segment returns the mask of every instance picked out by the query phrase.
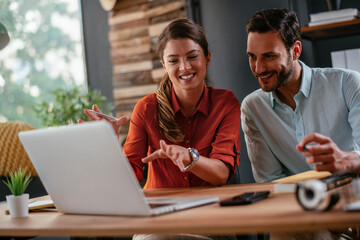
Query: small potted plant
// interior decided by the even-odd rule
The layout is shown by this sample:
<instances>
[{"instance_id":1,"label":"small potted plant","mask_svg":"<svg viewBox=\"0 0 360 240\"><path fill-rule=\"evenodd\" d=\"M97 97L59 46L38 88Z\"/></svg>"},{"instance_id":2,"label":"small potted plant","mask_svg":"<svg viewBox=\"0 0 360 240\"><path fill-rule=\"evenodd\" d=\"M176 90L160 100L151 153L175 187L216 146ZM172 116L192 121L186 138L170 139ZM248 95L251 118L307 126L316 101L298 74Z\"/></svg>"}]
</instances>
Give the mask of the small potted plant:
<instances>
[{"instance_id":1,"label":"small potted plant","mask_svg":"<svg viewBox=\"0 0 360 240\"><path fill-rule=\"evenodd\" d=\"M7 195L6 197L11 217L28 217L28 206L29 194L25 193L24 192L31 180L30 175L26 175L26 170L20 168L16 172L9 171L9 177L6 178L7 181L3 181L7 186L10 190L13 195Z\"/></svg>"}]
</instances>

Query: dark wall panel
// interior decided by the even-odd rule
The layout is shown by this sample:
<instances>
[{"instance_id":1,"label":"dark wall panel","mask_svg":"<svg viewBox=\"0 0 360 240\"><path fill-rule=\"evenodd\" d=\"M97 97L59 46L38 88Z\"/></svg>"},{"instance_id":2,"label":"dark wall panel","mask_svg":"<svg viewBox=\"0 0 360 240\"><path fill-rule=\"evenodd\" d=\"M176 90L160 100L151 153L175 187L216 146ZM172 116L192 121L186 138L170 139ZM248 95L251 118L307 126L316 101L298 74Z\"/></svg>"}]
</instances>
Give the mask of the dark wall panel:
<instances>
[{"instance_id":1,"label":"dark wall panel","mask_svg":"<svg viewBox=\"0 0 360 240\"><path fill-rule=\"evenodd\" d=\"M108 38L109 31L108 18L108 13L102 9L99 0L81 0L81 9L83 26L85 57L86 64L88 85L92 89L99 89L103 95L106 96L109 102L113 102L112 72L112 63L110 57L110 46Z\"/></svg>"}]
</instances>

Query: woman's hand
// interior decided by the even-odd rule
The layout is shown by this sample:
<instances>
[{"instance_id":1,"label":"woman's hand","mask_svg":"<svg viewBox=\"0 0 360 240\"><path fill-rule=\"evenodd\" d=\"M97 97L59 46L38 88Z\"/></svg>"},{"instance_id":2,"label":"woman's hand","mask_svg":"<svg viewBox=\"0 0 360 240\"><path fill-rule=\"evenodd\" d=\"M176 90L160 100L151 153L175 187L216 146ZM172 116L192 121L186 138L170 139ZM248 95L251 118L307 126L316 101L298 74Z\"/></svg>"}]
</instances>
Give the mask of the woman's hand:
<instances>
[{"instance_id":1,"label":"woman's hand","mask_svg":"<svg viewBox=\"0 0 360 240\"><path fill-rule=\"evenodd\" d=\"M207 158L200 155L199 160L196 164L190 171L197 176L202 179L216 186L225 184L229 176L230 170L226 164L220 160ZM166 144L164 140L160 140L160 148L148 156L142 159L142 163L147 163L160 158L166 158L170 159L173 163L175 165L179 168L181 172L185 172L184 168L190 164L192 160L189 152L187 148L181 146L175 145L170 145Z\"/></svg>"},{"instance_id":2,"label":"woman's hand","mask_svg":"<svg viewBox=\"0 0 360 240\"><path fill-rule=\"evenodd\" d=\"M101 116L91 112L89 109L84 109L84 113L93 121L105 120L112 124L112 125L117 136L118 138L119 136L120 130L122 125L126 123L129 119L129 117L127 116L123 116L117 119L118 120L113 120L103 116ZM98 107L97 105L93 105L91 110L101 113L101 111ZM78 123L82 123L86 122L80 119L79 118Z\"/></svg>"},{"instance_id":3,"label":"woman's hand","mask_svg":"<svg viewBox=\"0 0 360 240\"><path fill-rule=\"evenodd\" d=\"M164 140L160 140L160 149L157 150L151 154L141 160L145 163L147 163L159 158L169 158L173 163L175 165L183 172L185 171L184 169L187 165L191 163L190 155L188 149L185 148L177 145L170 145L166 144Z\"/></svg>"},{"instance_id":4,"label":"woman's hand","mask_svg":"<svg viewBox=\"0 0 360 240\"><path fill-rule=\"evenodd\" d=\"M339 149L337 145L329 138L320 134L316 133L312 133L304 138L295 148L304 155L308 164L317 163L313 168L317 171L344 172L352 172L356 173L359 172L360 166L360 157L354 152L343 151ZM306 145L311 142L318 143L314 145Z\"/></svg>"}]
</instances>

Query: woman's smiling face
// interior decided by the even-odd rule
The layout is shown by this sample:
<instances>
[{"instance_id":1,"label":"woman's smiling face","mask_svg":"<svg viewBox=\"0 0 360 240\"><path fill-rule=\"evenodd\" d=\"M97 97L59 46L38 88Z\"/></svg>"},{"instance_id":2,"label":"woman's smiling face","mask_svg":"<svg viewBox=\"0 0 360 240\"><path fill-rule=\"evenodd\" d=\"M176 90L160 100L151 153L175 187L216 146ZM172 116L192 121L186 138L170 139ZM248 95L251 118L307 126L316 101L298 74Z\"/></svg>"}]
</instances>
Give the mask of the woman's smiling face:
<instances>
[{"instance_id":1,"label":"woman's smiling face","mask_svg":"<svg viewBox=\"0 0 360 240\"><path fill-rule=\"evenodd\" d=\"M199 44L192 40L188 38L183 38L179 39L173 39L168 41L164 49L162 63L165 70L168 74L171 81L173 85L175 92L199 89L199 91L202 91L205 83L204 79L205 79L207 67L210 62L210 54L206 57L203 50Z\"/></svg>"}]
</instances>

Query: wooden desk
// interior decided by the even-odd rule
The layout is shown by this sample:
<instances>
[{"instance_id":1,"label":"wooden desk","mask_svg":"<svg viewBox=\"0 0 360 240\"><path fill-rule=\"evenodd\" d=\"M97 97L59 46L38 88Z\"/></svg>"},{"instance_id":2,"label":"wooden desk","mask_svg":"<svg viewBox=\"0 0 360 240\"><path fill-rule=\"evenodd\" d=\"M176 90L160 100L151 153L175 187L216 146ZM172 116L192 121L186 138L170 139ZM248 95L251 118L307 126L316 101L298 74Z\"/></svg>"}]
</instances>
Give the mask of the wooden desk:
<instances>
[{"instance_id":1,"label":"wooden desk","mask_svg":"<svg viewBox=\"0 0 360 240\"><path fill-rule=\"evenodd\" d=\"M220 207L218 203L154 217L95 216L83 215L71 215L54 212L46 212L30 213L29 218L13 219L3 213L6 205L0 206L0 236L76 236L80 237L91 236L107 237L114 236L130 236L136 233L175 233L222 234L236 234L282 232L300 232L324 229L339 229L346 228L351 225L360 225L360 212L344 212L338 209L322 213L304 211L297 203L294 194L284 193L271 193L268 199L250 205L244 206ZM249 191L272 189L272 183L254 184L233 185L211 188L175 189L165 189L145 191L148 196L217 196L221 199L225 199L237 194Z\"/></svg>"}]
</instances>

